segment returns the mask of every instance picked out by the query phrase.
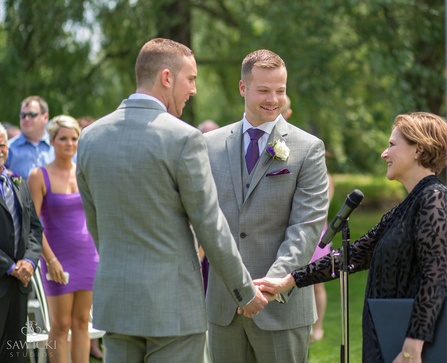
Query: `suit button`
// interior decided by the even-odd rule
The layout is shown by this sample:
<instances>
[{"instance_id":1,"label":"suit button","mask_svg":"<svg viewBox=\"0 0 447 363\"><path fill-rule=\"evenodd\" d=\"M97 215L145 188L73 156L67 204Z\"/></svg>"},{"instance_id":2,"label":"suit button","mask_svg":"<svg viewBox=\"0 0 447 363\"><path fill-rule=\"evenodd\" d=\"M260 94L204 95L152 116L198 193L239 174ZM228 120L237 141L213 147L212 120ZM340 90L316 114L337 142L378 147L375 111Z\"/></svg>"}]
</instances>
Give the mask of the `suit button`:
<instances>
[{"instance_id":1,"label":"suit button","mask_svg":"<svg viewBox=\"0 0 447 363\"><path fill-rule=\"evenodd\" d=\"M246 233L242 233L244 232L240 233L240 237L243 238L245 238L247 236Z\"/></svg>"},{"instance_id":2,"label":"suit button","mask_svg":"<svg viewBox=\"0 0 447 363\"><path fill-rule=\"evenodd\" d=\"M246 185L247 190L250 186L250 184L246 184Z\"/></svg>"}]
</instances>

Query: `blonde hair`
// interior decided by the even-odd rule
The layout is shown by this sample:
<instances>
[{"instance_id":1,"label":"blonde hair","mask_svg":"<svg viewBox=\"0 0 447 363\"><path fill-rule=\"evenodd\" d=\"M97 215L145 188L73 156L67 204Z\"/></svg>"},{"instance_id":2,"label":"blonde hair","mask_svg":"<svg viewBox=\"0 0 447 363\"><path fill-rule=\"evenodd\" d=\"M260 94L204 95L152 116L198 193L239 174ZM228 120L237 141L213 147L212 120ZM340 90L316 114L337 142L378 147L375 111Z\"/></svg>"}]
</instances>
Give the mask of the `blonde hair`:
<instances>
[{"instance_id":1,"label":"blonde hair","mask_svg":"<svg viewBox=\"0 0 447 363\"><path fill-rule=\"evenodd\" d=\"M77 120L74 118L70 116L66 115L58 115L51 119L51 120L48 125L47 129L51 139L54 140L57 135L58 132L62 127L74 130L77 132L78 136L80 135L81 129Z\"/></svg>"},{"instance_id":2,"label":"blonde hair","mask_svg":"<svg viewBox=\"0 0 447 363\"><path fill-rule=\"evenodd\" d=\"M410 145L416 145L421 152L417 162L422 166L429 169L436 174L440 173L447 163L447 123L442 117L426 112L413 112L415 113L401 114L396 117L393 125L393 129L397 128Z\"/></svg>"}]
</instances>

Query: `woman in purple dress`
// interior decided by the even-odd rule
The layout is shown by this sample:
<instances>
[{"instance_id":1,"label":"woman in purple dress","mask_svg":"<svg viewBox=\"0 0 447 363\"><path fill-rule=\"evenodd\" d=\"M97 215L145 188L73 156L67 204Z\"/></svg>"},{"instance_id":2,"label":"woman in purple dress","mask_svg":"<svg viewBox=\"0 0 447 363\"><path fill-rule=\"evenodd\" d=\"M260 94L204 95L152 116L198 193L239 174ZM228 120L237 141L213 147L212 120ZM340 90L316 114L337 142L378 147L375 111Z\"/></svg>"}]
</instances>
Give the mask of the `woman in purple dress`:
<instances>
[{"instance_id":1,"label":"woman in purple dress","mask_svg":"<svg viewBox=\"0 0 447 363\"><path fill-rule=\"evenodd\" d=\"M55 160L43 167L32 170L28 180L36 210L44 225L43 246L43 255L41 259L41 272L50 312L50 326L49 341L55 344L49 344L49 356L51 362L68 362L68 333L71 328L71 357L73 362L89 362L90 340L88 331L94 278L99 259L93 240L88 231L84 212L76 180L76 165L71 161L77 150L80 128L77 120L69 116L61 115L52 119L48 127L51 143L55 151Z\"/></svg>"}]
</instances>

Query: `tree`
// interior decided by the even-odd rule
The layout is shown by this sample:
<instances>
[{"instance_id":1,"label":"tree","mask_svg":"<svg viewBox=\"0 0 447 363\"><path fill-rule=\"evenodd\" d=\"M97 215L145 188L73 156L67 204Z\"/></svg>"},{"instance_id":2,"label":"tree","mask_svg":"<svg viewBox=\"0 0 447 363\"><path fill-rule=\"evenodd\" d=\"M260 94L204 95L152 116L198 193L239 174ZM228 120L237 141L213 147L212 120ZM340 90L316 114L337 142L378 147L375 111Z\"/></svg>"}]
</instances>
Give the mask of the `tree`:
<instances>
[{"instance_id":1,"label":"tree","mask_svg":"<svg viewBox=\"0 0 447 363\"><path fill-rule=\"evenodd\" d=\"M194 125L210 117L222 125L239 120L243 112L243 101L238 90L241 60L250 52L265 47L276 52L286 61L288 69L288 90L294 112L291 122L323 139L328 149L334 156L328 160L332 172L346 172L384 173L385 165L380 159L381 152L387 145L392 121L396 114L416 110L430 111L439 114L446 113L444 101L444 2L440 0L377 0L373 2L361 2L350 0L327 0L322 2L259 0L113 0L55 0L49 3L18 0L5 0L6 18L0 26L0 76L3 81L0 102L4 121L16 121L20 100L32 93L40 94L49 101L52 116L63 111L76 117L86 114L98 117L116 108L120 101L135 90L134 64L139 49L150 37L168 37L190 46L195 52L199 70L197 82L198 94L189 102L182 118Z\"/></svg>"}]
</instances>

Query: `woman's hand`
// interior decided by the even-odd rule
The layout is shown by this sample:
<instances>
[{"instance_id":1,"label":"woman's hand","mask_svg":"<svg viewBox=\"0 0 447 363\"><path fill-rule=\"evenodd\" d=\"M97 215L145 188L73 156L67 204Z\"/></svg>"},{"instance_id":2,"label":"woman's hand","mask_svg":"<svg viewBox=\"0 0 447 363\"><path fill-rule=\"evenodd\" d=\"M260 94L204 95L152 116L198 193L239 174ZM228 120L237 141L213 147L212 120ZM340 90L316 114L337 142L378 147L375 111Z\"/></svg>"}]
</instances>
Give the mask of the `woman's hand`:
<instances>
[{"instance_id":1,"label":"woman's hand","mask_svg":"<svg viewBox=\"0 0 447 363\"><path fill-rule=\"evenodd\" d=\"M47 265L48 271L52 280L58 283L62 284L66 284L66 281L63 268L59 261L56 259L51 262L52 263L47 263Z\"/></svg>"},{"instance_id":2,"label":"woman's hand","mask_svg":"<svg viewBox=\"0 0 447 363\"><path fill-rule=\"evenodd\" d=\"M392 363L422 363L421 355L424 342L423 340L416 339L410 338L406 338L403 345L402 350L399 354L393 361Z\"/></svg>"},{"instance_id":3,"label":"woman's hand","mask_svg":"<svg viewBox=\"0 0 447 363\"><path fill-rule=\"evenodd\" d=\"M292 275L290 274L282 278L273 278L265 277L260 279L252 280L256 287L257 285L261 291L266 292L270 294L275 295L288 290L295 286L295 281Z\"/></svg>"}]
</instances>

